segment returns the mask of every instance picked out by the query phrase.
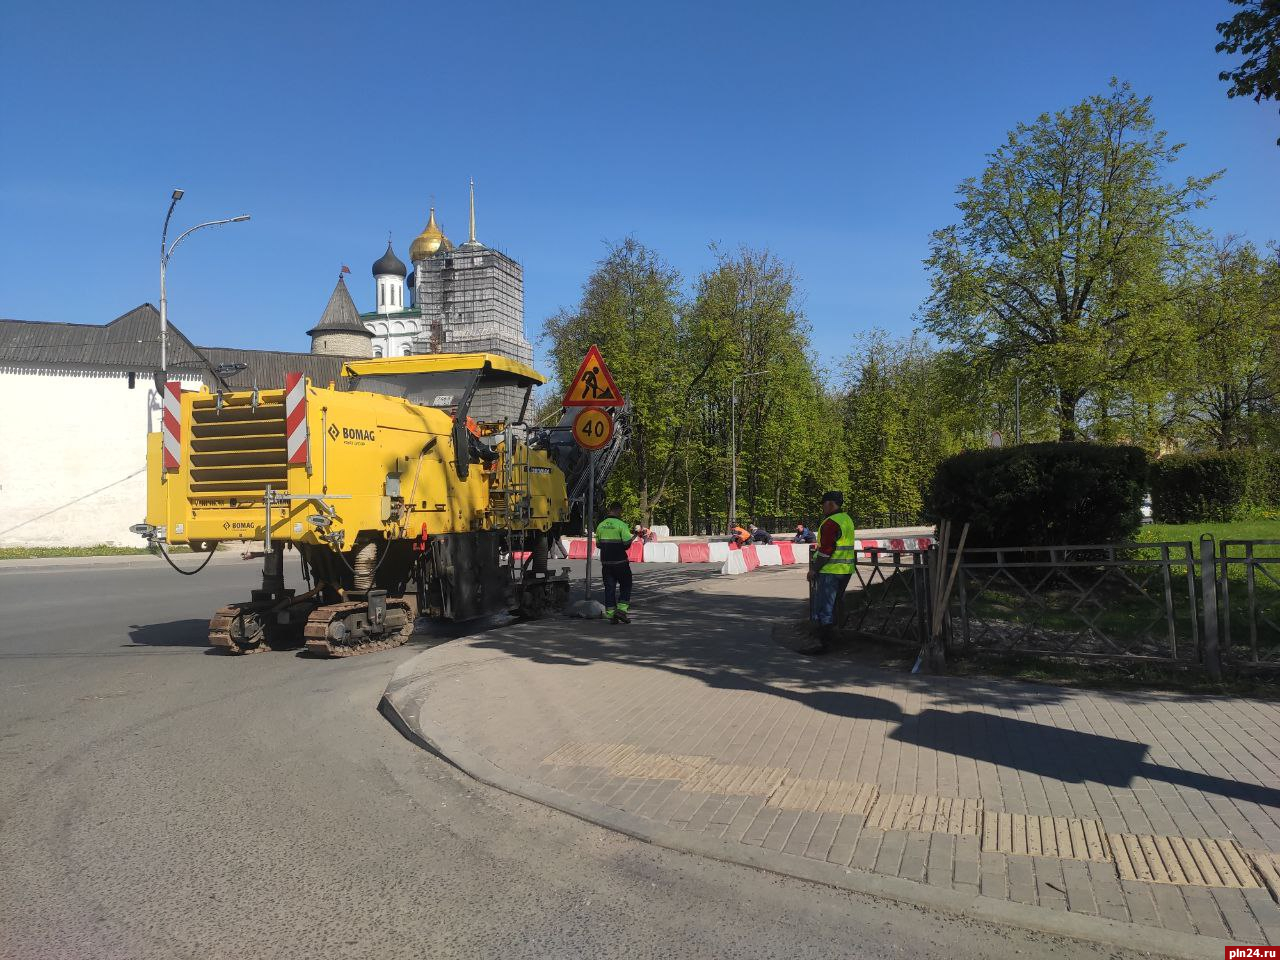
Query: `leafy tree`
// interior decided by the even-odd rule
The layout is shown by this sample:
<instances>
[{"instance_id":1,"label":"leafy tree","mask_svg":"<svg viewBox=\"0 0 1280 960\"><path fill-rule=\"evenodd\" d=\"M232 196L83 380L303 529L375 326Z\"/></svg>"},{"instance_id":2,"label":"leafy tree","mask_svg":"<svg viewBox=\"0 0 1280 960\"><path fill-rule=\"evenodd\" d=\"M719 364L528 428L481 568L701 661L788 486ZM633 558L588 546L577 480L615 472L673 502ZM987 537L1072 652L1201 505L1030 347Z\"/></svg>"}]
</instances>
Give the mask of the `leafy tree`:
<instances>
[{"instance_id":1,"label":"leafy tree","mask_svg":"<svg viewBox=\"0 0 1280 960\"><path fill-rule=\"evenodd\" d=\"M1253 245L1230 236L1209 250L1194 271L1190 290L1181 305L1191 332L1192 357L1182 406L1187 438L1197 445L1207 445L1220 450L1258 447L1280 412L1280 256L1263 257Z\"/></svg>"},{"instance_id":2,"label":"leafy tree","mask_svg":"<svg viewBox=\"0 0 1280 960\"><path fill-rule=\"evenodd\" d=\"M958 188L960 223L934 232L927 262L933 289L924 309L924 325L944 341L957 345L976 366L995 371L1016 371L1053 394L1060 440L1070 440L1082 433L1087 402L1108 386L1124 384L1129 395L1141 395L1159 387L1155 364L1177 344L1176 315L1168 285L1198 238L1187 212L1203 204L1205 191L1219 174L1170 183L1163 176L1180 151L1155 124L1148 99L1134 95L1128 85L1113 81L1111 90L1029 124L1019 124L992 155L982 176L965 180Z\"/></svg>"},{"instance_id":3,"label":"leafy tree","mask_svg":"<svg viewBox=\"0 0 1280 960\"><path fill-rule=\"evenodd\" d=\"M990 396L981 380L972 377L962 358L953 352L938 352L919 334L896 339L879 329L858 336L853 353L845 360L845 387L842 399L844 430L849 463L848 502L855 516L864 519L916 518L921 514L924 495L938 462L968 446L985 446L991 417Z\"/></svg>"},{"instance_id":4,"label":"leafy tree","mask_svg":"<svg viewBox=\"0 0 1280 960\"><path fill-rule=\"evenodd\" d=\"M1245 59L1234 69L1220 72L1218 79L1231 82L1227 97L1250 96L1259 104L1263 99L1280 100L1280 0L1230 0L1242 8L1231 19L1218 24L1217 29L1223 38L1215 48L1218 53L1245 54Z\"/></svg>"},{"instance_id":5,"label":"leafy tree","mask_svg":"<svg viewBox=\"0 0 1280 960\"><path fill-rule=\"evenodd\" d=\"M794 270L768 251L743 247L731 254L716 249L717 264L699 278L685 330L684 352L698 368L710 371L690 401L716 414L703 424L701 457L704 477L711 473L710 462L720 462L719 475L727 480L729 423L732 396L735 392L739 474L738 507L742 520L767 515L802 515L813 509L820 485L844 477L844 460L838 439L838 420L826 414L833 411L810 357L809 331L799 307Z\"/></svg>"}]
</instances>

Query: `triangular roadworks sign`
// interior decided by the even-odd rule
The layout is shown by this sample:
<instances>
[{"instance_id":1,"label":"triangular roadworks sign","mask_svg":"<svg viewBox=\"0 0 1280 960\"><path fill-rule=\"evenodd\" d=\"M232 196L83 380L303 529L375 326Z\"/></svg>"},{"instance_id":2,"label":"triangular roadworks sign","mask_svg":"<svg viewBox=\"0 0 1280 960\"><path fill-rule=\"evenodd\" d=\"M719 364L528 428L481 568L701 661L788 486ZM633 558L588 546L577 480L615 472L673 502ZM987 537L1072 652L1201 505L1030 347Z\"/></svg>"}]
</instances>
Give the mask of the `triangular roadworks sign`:
<instances>
[{"instance_id":1,"label":"triangular roadworks sign","mask_svg":"<svg viewBox=\"0 0 1280 960\"><path fill-rule=\"evenodd\" d=\"M597 347L593 344L588 351L566 393L562 407L623 407L625 402L616 384Z\"/></svg>"}]
</instances>

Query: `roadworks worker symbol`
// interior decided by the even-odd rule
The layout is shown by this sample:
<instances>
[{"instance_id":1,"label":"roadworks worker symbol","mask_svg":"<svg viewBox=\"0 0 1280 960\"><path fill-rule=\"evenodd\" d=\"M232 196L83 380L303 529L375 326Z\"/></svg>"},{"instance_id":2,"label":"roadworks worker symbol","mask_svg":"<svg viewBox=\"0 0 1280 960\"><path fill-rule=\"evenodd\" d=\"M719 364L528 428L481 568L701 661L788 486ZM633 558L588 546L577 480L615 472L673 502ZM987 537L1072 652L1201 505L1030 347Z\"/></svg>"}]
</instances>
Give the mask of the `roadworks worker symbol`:
<instances>
[{"instance_id":1,"label":"roadworks worker symbol","mask_svg":"<svg viewBox=\"0 0 1280 960\"><path fill-rule=\"evenodd\" d=\"M562 407L620 407L624 405L623 397L601 355L597 346L592 345L588 351L566 393Z\"/></svg>"},{"instance_id":2,"label":"roadworks worker symbol","mask_svg":"<svg viewBox=\"0 0 1280 960\"><path fill-rule=\"evenodd\" d=\"M596 450L606 445L612 437L614 428L612 420L606 411L596 408L588 408L581 411L575 419L573 429L574 438L581 447L588 450Z\"/></svg>"}]
</instances>

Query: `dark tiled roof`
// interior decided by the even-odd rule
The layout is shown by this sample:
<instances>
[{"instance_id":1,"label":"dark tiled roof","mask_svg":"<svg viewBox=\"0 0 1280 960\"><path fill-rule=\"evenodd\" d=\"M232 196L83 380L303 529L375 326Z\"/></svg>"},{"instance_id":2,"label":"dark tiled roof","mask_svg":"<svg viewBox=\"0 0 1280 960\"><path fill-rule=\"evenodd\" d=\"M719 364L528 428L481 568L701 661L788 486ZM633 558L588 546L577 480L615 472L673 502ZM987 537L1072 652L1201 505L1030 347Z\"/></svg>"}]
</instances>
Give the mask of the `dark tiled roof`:
<instances>
[{"instance_id":1,"label":"dark tiled roof","mask_svg":"<svg viewBox=\"0 0 1280 960\"><path fill-rule=\"evenodd\" d=\"M159 367L159 313L152 304L144 304L105 325L61 323L0 319L0 363L11 365L54 366L104 366L137 372L151 372ZM251 350L216 347L198 349L171 323L168 338L168 363L171 374L181 373L199 377L212 386L214 381L200 353L214 365L240 362L248 364L247 369L226 379L234 387L282 387L285 372L301 371L322 384L337 379L345 358L298 352Z\"/></svg>"},{"instance_id":2,"label":"dark tiled roof","mask_svg":"<svg viewBox=\"0 0 1280 960\"><path fill-rule=\"evenodd\" d=\"M285 374L291 372L303 372L321 387L338 380L342 367L348 358L304 353L214 348L200 348L215 366L224 363L242 362L248 364L248 369L226 378L227 383L234 389L245 389L255 385L264 389L283 388Z\"/></svg>"},{"instance_id":3,"label":"dark tiled roof","mask_svg":"<svg viewBox=\"0 0 1280 960\"><path fill-rule=\"evenodd\" d=\"M159 318L157 309L150 304L144 304L105 325L39 322L35 321L0 320L0 361L12 363L106 365L147 369L159 366ZM170 360L195 359L187 339L170 326L169 347Z\"/></svg>"},{"instance_id":4,"label":"dark tiled roof","mask_svg":"<svg viewBox=\"0 0 1280 960\"><path fill-rule=\"evenodd\" d=\"M345 332L364 335L372 338L372 334L360 320L358 311L344 282L340 277L320 320L315 327L306 332L311 337L317 333L338 332Z\"/></svg>"}]
</instances>

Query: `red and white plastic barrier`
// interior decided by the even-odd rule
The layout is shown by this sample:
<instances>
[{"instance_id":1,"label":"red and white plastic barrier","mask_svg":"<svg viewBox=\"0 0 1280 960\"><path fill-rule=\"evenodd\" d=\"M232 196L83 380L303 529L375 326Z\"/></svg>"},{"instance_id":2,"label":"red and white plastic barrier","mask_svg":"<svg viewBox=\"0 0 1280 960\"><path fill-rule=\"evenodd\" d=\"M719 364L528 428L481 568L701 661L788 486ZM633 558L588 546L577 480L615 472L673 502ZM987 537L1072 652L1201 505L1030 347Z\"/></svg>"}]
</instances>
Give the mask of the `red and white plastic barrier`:
<instances>
[{"instance_id":1,"label":"red and white plastic barrier","mask_svg":"<svg viewBox=\"0 0 1280 960\"><path fill-rule=\"evenodd\" d=\"M808 565L812 545L789 543L768 544L749 544L737 549L731 549L720 570L722 574L734 575L749 572L760 567L771 566ZM855 547L865 560L873 549L883 551L926 549L933 543L933 537L914 537L907 538L855 540Z\"/></svg>"},{"instance_id":2,"label":"red and white plastic barrier","mask_svg":"<svg viewBox=\"0 0 1280 960\"><path fill-rule=\"evenodd\" d=\"M676 543L665 541L653 541L643 543L643 562L680 563L679 547Z\"/></svg>"},{"instance_id":3,"label":"red and white plastic barrier","mask_svg":"<svg viewBox=\"0 0 1280 960\"><path fill-rule=\"evenodd\" d=\"M808 565L812 545L784 541L771 544L749 544L740 548L725 541L690 542L657 541L643 542L636 540L628 550L630 562L669 563L721 563L721 574L740 574L762 567ZM933 537L855 540L856 548L865 560L873 549L886 551L926 549L933 543ZM586 538L566 538L562 541L568 558L577 560L586 559ZM599 548L593 545L593 558L599 558Z\"/></svg>"}]
</instances>

